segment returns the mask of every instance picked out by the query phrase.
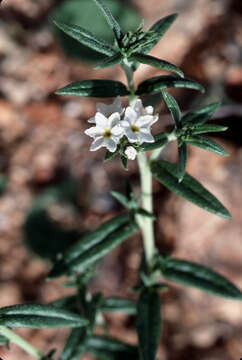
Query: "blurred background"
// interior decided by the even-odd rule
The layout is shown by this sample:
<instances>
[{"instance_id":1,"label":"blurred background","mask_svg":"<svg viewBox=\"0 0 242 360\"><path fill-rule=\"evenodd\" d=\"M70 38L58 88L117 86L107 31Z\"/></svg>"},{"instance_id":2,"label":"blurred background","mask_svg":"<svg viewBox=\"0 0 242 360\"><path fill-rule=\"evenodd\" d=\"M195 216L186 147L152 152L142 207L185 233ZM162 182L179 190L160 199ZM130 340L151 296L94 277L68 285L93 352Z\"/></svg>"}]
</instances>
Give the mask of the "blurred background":
<instances>
[{"instance_id":1,"label":"blurred background","mask_svg":"<svg viewBox=\"0 0 242 360\"><path fill-rule=\"evenodd\" d=\"M120 67L98 71L93 70L93 65L100 59L97 54L68 39L51 25L50 17L55 17L70 23L82 25L108 41L112 41L112 34L99 11L91 0L3 0L0 11L0 306L31 302L46 303L73 291L62 286L60 279L47 283L45 279L53 254L66 248L84 232L119 213L122 209L110 195L110 190L123 191L127 175L117 158L103 165L104 150L92 153L88 151L90 140L84 133L88 120L95 112L95 99L58 97L54 94L55 90L73 81L96 78L126 81ZM160 18L175 12L179 12L179 18L151 53L181 67L187 77L195 78L207 88L204 97L191 90L177 90L173 92L184 111L192 107L219 100L223 105L215 116L216 123L229 125L230 130L214 138L231 154L227 159L192 147L187 170L220 199L233 215L233 221L220 219L173 195L159 184L154 182L157 246L159 250L202 263L214 268L242 287L242 140L240 126L242 119L242 0L104 0L125 30L135 29L144 17L146 29ZM172 285L169 292L163 294L163 310L164 328L159 355L160 359L238 360L242 355L242 303L215 298L198 291ZM137 281L137 270L142 249L139 235L116 249L102 261L96 278L91 283L92 290L102 290L106 296L119 295L136 298L128 289ZM61 348L68 331L19 330L19 332L40 349ZM106 317L112 335L135 344L134 318L116 315ZM161 72L147 66L140 66L135 78L136 83ZM11 360L20 356L29 357L11 344L11 352L0 346L0 357ZM161 115L154 132L164 129L171 121L162 103L158 109ZM138 189L139 181L135 162L129 162L129 174L134 188ZM176 146L172 144L165 152L165 158L176 162Z\"/></svg>"}]
</instances>

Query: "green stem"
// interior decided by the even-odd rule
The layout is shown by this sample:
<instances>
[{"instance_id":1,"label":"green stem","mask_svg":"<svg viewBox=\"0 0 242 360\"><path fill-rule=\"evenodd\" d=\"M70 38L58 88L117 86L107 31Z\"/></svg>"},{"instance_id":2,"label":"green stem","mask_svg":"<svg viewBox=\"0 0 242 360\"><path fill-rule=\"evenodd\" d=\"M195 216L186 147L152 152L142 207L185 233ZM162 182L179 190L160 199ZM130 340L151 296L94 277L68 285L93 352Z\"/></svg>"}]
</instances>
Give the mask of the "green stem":
<instances>
[{"instance_id":1,"label":"green stem","mask_svg":"<svg viewBox=\"0 0 242 360\"><path fill-rule=\"evenodd\" d=\"M31 355L39 359L41 359L45 356L20 336L18 335L8 328L4 326L0 326L0 334L1 334L5 337L11 342L14 343L20 347L26 352Z\"/></svg>"},{"instance_id":2,"label":"green stem","mask_svg":"<svg viewBox=\"0 0 242 360\"><path fill-rule=\"evenodd\" d=\"M152 176L147 159L145 153L140 152L137 157L140 173L141 181L142 203L142 208L152 214L153 212L152 187ZM152 263L155 251L154 230L153 223L153 219L138 215L138 222L140 226L143 238L143 240L145 255L148 268L152 268Z\"/></svg>"},{"instance_id":3,"label":"green stem","mask_svg":"<svg viewBox=\"0 0 242 360\"><path fill-rule=\"evenodd\" d=\"M152 175L150 171L149 164L146 157L145 153L138 153L137 157L140 173L141 182L142 204L142 208L152 214L153 212L152 189ZM151 269L154 255L155 252L154 237L153 219L144 216L138 215L136 218L141 229L143 240L145 256L148 267L148 269ZM131 94L129 97L130 105L134 103L137 98L135 91L133 79L133 71L128 61L123 62L122 66L125 72Z\"/></svg>"}]
</instances>

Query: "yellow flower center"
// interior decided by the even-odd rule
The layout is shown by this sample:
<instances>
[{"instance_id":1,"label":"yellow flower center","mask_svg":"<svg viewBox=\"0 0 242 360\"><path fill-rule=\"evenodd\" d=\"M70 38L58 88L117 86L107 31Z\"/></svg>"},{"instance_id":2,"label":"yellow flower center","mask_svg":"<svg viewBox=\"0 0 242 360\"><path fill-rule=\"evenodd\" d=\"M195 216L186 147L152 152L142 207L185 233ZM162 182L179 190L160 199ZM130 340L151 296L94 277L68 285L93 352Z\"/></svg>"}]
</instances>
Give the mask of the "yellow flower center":
<instances>
[{"instance_id":1,"label":"yellow flower center","mask_svg":"<svg viewBox=\"0 0 242 360\"><path fill-rule=\"evenodd\" d=\"M106 129L103 135L105 139L106 138L111 138L112 134L110 130L111 129Z\"/></svg>"},{"instance_id":2,"label":"yellow flower center","mask_svg":"<svg viewBox=\"0 0 242 360\"><path fill-rule=\"evenodd\" d=\"M139 132L139 128L135 125L131 125L131 130L135 133Z\"/></svg>"}]
</instances>

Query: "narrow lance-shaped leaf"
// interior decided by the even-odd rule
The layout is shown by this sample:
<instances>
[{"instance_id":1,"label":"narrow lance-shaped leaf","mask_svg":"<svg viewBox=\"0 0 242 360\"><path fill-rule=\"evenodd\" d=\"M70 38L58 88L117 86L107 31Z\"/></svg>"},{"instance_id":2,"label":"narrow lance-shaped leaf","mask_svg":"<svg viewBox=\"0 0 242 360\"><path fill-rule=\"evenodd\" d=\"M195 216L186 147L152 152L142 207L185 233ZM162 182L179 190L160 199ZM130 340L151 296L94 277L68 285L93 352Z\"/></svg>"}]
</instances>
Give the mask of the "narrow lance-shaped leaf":
<instances>
[{"instance_id":1,"label":"narrow lance-shaped leaf","mask_svg":"<svg viewBox=\"0 0 242 360\"><path fill-rule=\"evenodd\" d=\"M102 11L105 17L107 22L113 31L116 39L119 40L120 40L122 36L122 32L120 26L113 16L111 12L107 6L100 0L93 0Z\"/></svg>"},{"instance_id":2,"label":"narrow lance-shaped leaf","mask_svg":"<svg viewBox=\"0 0 242 360\"><path fill-rule=\"evenodd\" d=\"M153 288L145 288L141 293L138 301L137 308L137 314L136 325L138 334L139 342L139 347L142 360L155 360L158 347L160 341L161 333L161 325L160 310L161 304L159 295L157 291Z\"/></svg>"},{"instance_id":3,"label":"narrow lance-shaped leaf","mask_svg":"<svg viewBox=\"0 0 242 360\"><path fill-rule=\"evenodd\" d=\"M123 205L124 207L129 208L129 202L127 198L122 194L118 192L115 191L111 191L111 195Z\"/></svg>"},{"instance_id":4,"label":"narrow lance-shaped leaf","mask_svg":"<svg viewBox=\"0 0 242 360\"><path fill-rule=\"evenodd\" d=\"M77 328L72 330L68 338L62 353L61 352L60 360L76 360L80 359L81 355L86 351L87 343L87 337L85 329L79 328Z\"/></svg>"},{"instance_id":5,"label":"narrow lance-shaped leaf","mask_svg":"<svg viewBox=\"0 0 242 360\"><path fill-rule=\"evenodd\" d=\"M130 216L127 214L122 214L102 224L99 228L83 237L83 238L71 247L65 254L63 258L54 265L54 267L49 275L49 279L60 275L57 274L67 270L68 264L72 262L82 254L99 243L103 241L107 236L117 229L123 225L128 223L130 220Z\"/></svg>"},{"instance_id":6,"label":"narrow lance-shaped leaf","mask_svg":"<svg viewBox=\"0 0 242 360\"><path fill-rule=\"evenodd\" d=\"M78 309L77 304L77 296L75 295L69 295L71 296L66 296L58 299L48 304L55 307L62 309L60 308L66 309L73 312L77 312Z\"/></svg>"},{"instance_id":7,"label":"narrow lance-shaped leaf","mask_svg":"<svg viewBox=\"0 0 242 360\"><path fill-rule=\"evenodd\" d=\"M198 90L202 92L203 94L204 90L204 89L202 85L191 79L172 76L159 76L151 78L140 83L136 92L137 95L144 95L161 91L162 89L171 88L182 88Z\"/></svg>"},{"instance_id":8,"label":"narrow lance-shaped leaf","mask_svg":"<svg viewBox=\"0 0 242 360\"><path fill-rule=\"evenodd\" d=\"M138 228L136 224L131 222L131 223L120 227L120 228L112 233L106 238L101 242L92 248L91 248L77 258L69 264L69 269L76 270L80 272L84 271L91 265L102 258L109 252L128 238L137 232Z\"/></svg>"},{"instance_id":9,"label":"narrow lance-shaped leaf","mask_svg":"<svg viewBox=\"0 0 242 360\"><path fill-rule=\"evenodd\" d=\"M188 151L186 143L182 143L178 148L179 159L178 160L178 177L180 183L182 181L185 174L187 161L188 155Z\"/></svg>"},{"instance_id":10,"label":"narrow lance-shaped leaf","mask_svg":"<svg viewBox=\"0 0 242 360\"><path fill-rule=\"evenodd\" d=\"M129 91L124 84L118 81L108 80L95 79L93 80L85 80L72 83L57 91L56 92L57 95L82 96L80 97L109 97L124 96L129 95Z\"/></svg>"},{"instance_id":11,"label":"narrow lance-shaped leaf","mask_svg":"<svg viewBox=\"0 0 242 360\"><path fill-rule=\"evenodd\" d=\"M15 328L70 328L86 326L88 325L88 321L78 315L63 309L59 309L53 306L45 305L30 304L28 305L16 305L12 306L4 307L0 309L0 325L8 326Z\"/></svg>"},{"instance_id":12,"label":"narrow lance-shaped leaf","mask_svg":"<svg viewBox=\"0 0 242 360\"><path fill-rule=\"evenodd\" d=\"M195 179L187 173L185 174L182 182L179 182L179 178L176 165L166 161L162 161L157 162L155 161L151 162L151 170L154 177L170 190L191 202L204 209L221 217L230 219L231 216L225 207L207 190Z\"/></svg>"},{"instance_id":13,"label":"narrow lance-shaped leaf","mask_svg":"<svg viewBox=\"0 0 242 360\"><path fill-rule=\"evenodd\" d=\"M209 151L218 154L218 155L227 156L229 155L223 147L212 140L201 136L189 136L191 137L186 137L184 140L186 143Z\"/></svg>"},{"instance_id":14,"label":"narrow lance-shaped leaf","mask_svg":"<svg viewBox=\"0 0 242 360\"><path fill-rule=\"evenodd\" d=\"M121 53L118 53L110 57L105 58L104 60L95 67L95 69L100 69L104 68L111 67L118 64L122 61L123 57Z\"/></svg>"},{"instance_id":15,"label":"narrow lance-shaped leaf","mask_svg":"<svg viewBox=\"0 0 242 360\"><path fill-rule=\"evenodd\" d=\"M172 14L168 16L161 19L154 24L150 29L150 31L154 31L154 34L155 32L157 36L155 40L144 49L143 50L144 53L148 53L159 41L164 35L166 32L176 19L178 15L179 14Z\"/></svg>"},{"instance_id":16,"label":"narrow lance-shaped leaf","mask_svg":"<svg viewBox=\"0 0 242 360\"><path fill-rule=\"evenodd\" d=\"M104 160L105 162L110 160L114 158L119 152L120 151L111 152L108 150L107 149Z\"/></svg>"},{"instance_id":17,"label":"narrow lance-shaped leaf","mask_svg":"<svg viewBox=\"0 0 242 360\"><path fill-rule=\"evenodd\" d=\"M138 358L138 347L123 342L116 339L112 337L106 336L101 336L95 335L88 339L87 347L87 351L102 359L119 360L127 359L128 360L133 360Z\"/></svg>"},{"instance_id":18,"label":"narrow lance-shaped leaf","mask_svg":"<svg viewBox=\"0 0 242 360\"><path fill-rule=\"evenodd\" d=\"M132 301L128 299L116 297L109 297L111 298L106 298L102 300L102 304L101 305L100 310L104 312L119 312L129 314L136 314L136 304Z\"/></svg>"},{"instance_id":19,"label":"narrow lance-shaped leaf","mask_svg":"<svg viewBox=\"0 0 242 360\"><path fill-rule=\"evenodd\" d=\"M201 107L199 109L189 112L182 117L182 120L183 124L189 123L192 124L200 124L204 123L211 118L217 109L220 105L220 103L214 103L209 105Z\"/></svg>"},{"instance_id":20,"label":"narrow lance-shaped leaf","mask_svg":"<svg viewBox=\"0 0 242 360\"><path fill-rule=\"evenodd\" d=\"M228 127L224 126L210 124L207 124L203 125L199 125L193 128L192 130L192 134L195 135L206 133L217 132L227 131Z\"/></svg>"},{"instance_id":21,"label":"narrow lance-shaped leaf","mask_svg":"<svg viewBox=\"0 0 242 360\"><path fill-rule=\"evenodd\" d=\"M98 52L108 56L113 56L116 52L114 48L107 43L102 40L96 38L92 33L77 25L72 25L61 22L57 20L53 20L54 24L68 35L78 41L82 44Z\"/></svg>"},{"instance_id":22,"label":"narrow lance-shaped leaf","mask_svg":"<svg viewBox=\"0 0 242 360\"><path fill-rule=\"evenodd\" d=\"M171 114L176 126L176 128L179 128L181 124L180 125L181 117L182 117L180 109L174 97L164 90L162 90L162 92L163 98Z\"/></svg>"},{"instance_id":23,"label":"narrow lance-shaped leaf","mask_svg":"<svg viewBox=\"0 0 242 360\"><path fill-rule=\"evenodd\" d=\"M202 265L192 262L179 259L171 258L169 259L162 259L160 262L161 266L160 267L162 274L166 279L172 281L185 285L197 288L201 290L218 296L236 300L242 300L242 293L237 287L224 277L211 269Z\"/></svg>"},{"instance_id":24,"label":"narrow lance-shaped leaf","mask_svg":"<svg viewBox=\"0 0 242 360\"><path fill-rule=\"evenodd\" d=\"M136 232L137 232L138 228L136 224L132 222L124 225L120 227L115 231L111 233L101 241L96 244L95 245L79 255L72 260L66 263L64 262L57 263L49 275L49 278L52 278L63 275L72 271L77 271L82 272L84 271L107 254L107 253L120 244Z\"/></svg>"},{"instance_id":25,"label":"narrow lance-shaped leaf","mask_svg":"<svg viewBox=\"0 0 242 360\"><path fill-rule=\"evenodd\" d=\"M154 56L147 55L140 53L133 53L129 58L132 60L140 62L140 63L150 65L154 67L172 72L177 74L183 78L184 76L183 72L177 66L170 63L164 60L153 57Z\"/></svg>"}]
</instances>

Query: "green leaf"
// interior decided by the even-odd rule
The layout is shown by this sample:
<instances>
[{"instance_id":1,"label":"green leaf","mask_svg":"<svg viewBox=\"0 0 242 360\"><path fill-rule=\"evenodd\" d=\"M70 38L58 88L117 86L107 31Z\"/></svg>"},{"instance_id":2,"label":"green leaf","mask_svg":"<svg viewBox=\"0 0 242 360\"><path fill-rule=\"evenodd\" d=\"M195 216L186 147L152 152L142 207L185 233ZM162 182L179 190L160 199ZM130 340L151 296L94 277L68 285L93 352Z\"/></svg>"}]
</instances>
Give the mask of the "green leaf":
<instances>
[{"instance_id":1,"label":"green leaf","mask_svg":"<svg viewBox=\"0 0 242 360\"><path fill-rule=\"evenodd\" d=\"M138 230L137 224L130 222L118 228L118 229L111 233L101 241L100 241L86 251L82 253L77 257L70 261L57 263L54 268L50 273L49 278L56 277L67 273L71 271L77 271L82 273L84 271L103 257L114 248L119 245Z\"/></svg>"},{"instance_id":2,"label":"green leaf","mask_svg":"<svg viewBox=\"0 0 242 360\"><path fill-rule=\"evenodd\" d=\"M128 160L126 156L120 155L121 161L123 167L127 172L128 168Z\"/></svg>"},{"instance_id":3,"label":"green leaf","mask_svg":"<svg viewBox=\"0 0 242 360\"><path fill-rule=\"evenodd\" d=\"M193 262L172 258L162 259L160 262L161 266L160 269L164 277L168 280L177 282L181 284L197 288L201 290L218 296L232 299L237 300L242 300L242 294L240 290L228 280L224 277L211 269L199 264Z\"/></svg>"},{"instance_id":4,"label":"green leaf","mask_svg":"<svg viewBox=\"0 0 242 360\"><path fill-rule=\"evenodd\" d=\"M124 84L118 81L108 80L102 80L98 79L96 80L85 80L72 83L57 91L56 92L57 96L58 95L81 96L86 97L86 96L91 97L109 97L124 96L129 95L129 92Z\"/></svg>"},{"instance_id":5,"label":"green leaf","mask_svg":"<svg viewBox=\"0 0 242 360\"><path fill-rule=\"evenodd\" d=\"M161 304L159 295L157 291L153 288L145 288L141 293L138 301L137 308L137 313L136 326L138 334L139 343L139 347L142 360L155 360L158 347L160 341L161 333L161 325L160 310Z\"/></svg>"},{"instance_id":6,"label":"green leaf","mask_svg":"<svg viewBox=\"0 0 242 360\"><path fill-rule=\"evenodd\" d=\"M85 329L79 328L77 328L72 330L69 337L68 338L62 353L61 352L60 360L76 360L80 359L81 355L86 351L87 343L87 337Z\"/></svg>"},{"instance_id":7,"label":"green leaf","mask_svg":"<svg viewBox=\"0 0 242 360\"><path fill-rule=\"evenodd\" d=\"M194 135L206 133L217 132L225 131L229 128L225 126L215 125L205 124L207 125L199 125L192 129L192 134Z\"/></svg>"},{"instance_id":8,"label":"green leaf","mask_svg":"<svg viewBox=\"0 0 242 360\"><path fill-rule=\"evenodd\" d=\"M165 102L166 102L168 108L171 113L171 114L176 126L176 128L178 128L180 127L181 117L182 117L180 109L174 97L164 90L162 90L162 94Z\"/></svg>"},{"instance_id":9,"label":"green leaf","mask_svg":"<svg viewBox=\"0 0 242 360\"><path fill-rule=\"evenodd\" d=\"M138 359L138 347L123 342L116 339L112 337L106 336L100 336L96 335L89 338L87 351L95 355L99 358L103 359L118 360L122 360L124 359L129 360L133 360Z\"/></svg>"},{"instance_id":10,"label":"green leaf","mask_svg":"<svg viewBox=\"0 0 242 360\"><path fill-rule=\"evenodd\" d=\"M108 150L107 149L104 160L105 162L110 160L116 156L119 152L120 151L111 152Z\"/></svg>"},{"instance_id":11,"label":"green leaf","mask_svg":"<svg viewBox=\"0 0 242 360\"><path fill-rule=\"evenodd\" d=\"M202 85L191 79L172 76L159 76L151 78L140 83L136 92L137 95L144 95L161 91L162 89L171 88L184 88L198 90L203 93L205 91Z\"/></svg>"},{"instance_id":12,"label":"green leaf","mask_svg":"<svg viewBox=\"0 0 242 360\"><path fill-rule=\"evenodd\" d=\"M220 105L220 103L214 103L209 105L201 107L199 109L189 112L183 116L182 121L183 124L189 123L190 124L197 125L202 124L209 120L213 115L217 109Z\"/></svg>"},{"instance_id":13,"label":"green leaf","mask_svg":"<svg viewBox=\"0 0 242 360\"><path fill-rule=\"evenodd\" d=\"M170 63L164 60L159 59L152 56L139 53L134 53L128 58L135 61L137 61L140 63L150 65L156 68L157 68L169 71L177 74L183 78L184 76L183 72L177 66Z\"/></svg>"},{"instance_id":14,"label":"green leaf","mask_svg":"<svg viewBox=\"0 0 242 360\"><path fill-rule=\"evenodd\" d=\"M162 147L168 143L168 140L167 133L163 132L160 133L154 136L155 142L153 143L144 143L139 146L139 151L141 151L141 152L154 150Z\"/></svg>"},{"instance_id":15,"label":"green leaf","mask_svg":"<svg viewBox=\"0 0 242 360\"><path fill-rule=\"evenodd\" d=\"M182 143L181 146L178 147L179 158L178 165L178 177L180 183L183 179L185 174L187 161L188 155L188 151L186 143Z\"/></svg>"},{"instance_id":16,"label":"green leaf","mask_svg":"<svg viewBox=\"0 0 242 360\"><path fill-rule=\"evenodd\" d=\"M5 337L1 335L0 336L0 346L7 345L9 344L9 340Z\"/></svg>"},{"instance_id":17,"label":"green leaf","mask_svg":"<svg viewBox=\"0 0 242 360\"><path fill-rule=\"evenodd\" d=\"M49 305L56 307L60 309L63 308L73 312L78 312L77 305L77 296L75 295L71 295L69 296L63 297L51 302Z\"/></svg>"},{"instance_id":18,"label":"green leaf","mask_svg":"<svg viewBox=\"0 0 242 360\"><path fill-rule=\"evenodd\" d=\"M151 162L151 170L154 177L170 190L191 202L202 208L223 218L231 219L231 216L225 207L207 190L195 179L187 173L185 174L182 182L179 182L179 178L176 165L166 161L161 161L157 162L153 161L155 162Z\"/></svg>"},{"instance_id":19,"label":"green leaf","mask_svg":"<svg viewBox=\"0 0 242 360\"><path fill-rule=\"evenodd\" d=\"M145 217L147 217L151 219L155 220L156 218L153 214L144 209L140 208L139 207L136 211L135 209L135 213L141 215Z\"/></svg>"},{"instance_id":20,"label":"green leaf","mask_svg":"<svg viewBox=\"0 0 242 360\"><path fill-rule=\"evenodd\" d=\"M127 198L122 194L118 192L115 191L111 191L111 195L123 205L124 207L129 208L129 202Z\"/></svg>"},{"instance_id":21,"label":"green leaf","mask_svg":"<svg viewBox=\"0 0 242 360\"><path fill-rule=\"evenodd\" d=\"M51 15L51 17L65 23L72 24L76 24L89 31L98 39L101 39L101 42L108 43L111 48L113 48L114 40L113 32L110 29L104 18L93 2L89 0L63 0L55 2L54 9ZM78 42L66 34L61 30L55 26L51 26L51 29L68 57L93 64L94 62L96 64L104 59L104 55ZM103 3L109 8L113 15L113 17L117 19L124 33L128 31L135 31L140 23L141 19L140 15L128 2L124 3L120 0L103 0ZM106 54L108 55L115 55L114 54Z\"/></svg>"},{"instance_id":22,"label":"green leaf","mask_svg":"<svg viewBox=\"0 0 242 360\"><path fill-rule=\"evenodd\" d=\"M110 45L102 40L98 39L90 32L77 25L66 24L66 23L57 20L53 20L54 24L60 29L66 33L66 34L80 42L82 44L98 52L108 56L112 56L116 54L116 52L114 48Z\"/></svg>"},{"instance_id":23,"label":"green leaf","mask_svg":"<svg viewBox=\"0 0 242 360\"><path fill-rule=\"evenodd\" d=\"M104 60L95 67L95 69L101 69L109 67L111 67L118 64L122 61L123 55L120 53L118 53L110 57L105 58Z\"/></svg>"},{"instance_id":24,"label":"green leaf","mask_svg":"<svg viewBox=\"0 0 242 360\"><path fill-rule=\"evenodd\" d=\"M172 14L168 16L161 19L154 24L150 29L150 31L155 31L153 32L157 35L156 39L144 49L143 50L144 53L148 53L159 41L164 35L166 32L176 19L178 15L179 14Z\"/></svg>"},{"instance_id":25,"label":"green leaf","mask_svg":"<svg viewBox=\"0 0 242 360\"><path fill-rule=\"evenodd\" d=\"M116 39L119 41L120 40L122 36L122 32L120 27L118 23L114 18L109 9L101 0L93 0L102 11L105 17L107 22L113 31Z\"/></svg>"},{"instance_id":26,"label":"green leaf","mask_svg":"<svg viewBox=\"0 0 242 360\"><path fill-rule=\"evenodd\" d=\"M127 299L116 297L109 297L111 298L107 298L103 299L101 306L101 311L106 312L119 312L127 314L136 314L136 304L132 301Z\"/></svg>"},{"instance_id":27,"label":"green leaf","mask_svg":"<svg viewBox=\"0 0 242 360\"><path fill-rule=\"evenodd\" d=\"M186 137L184 140L186 143L215 153L219 155L226 156L228 156L229 155L223 147L212 140L201 136L189 136L191 137Z\"/></svg>"},{"instance_id":28,"label":"green leaf","mask_svg":"<svg viewBox=\"0 0 242 360\"><path fill-rule=\"evenodd\" d=\"M149 106L153 106L155 108L159 105L161 104L162 100L162 98L161 93L155 93L157 94L152 94L147 96L142 102L143 102L143 106L145 107Z\"/></svg>"},{"instance_id":29,"label":"green leaf","mask_svg":"<svg viewBox=\"0 0 242 360\"><path fill-rule=\"evenodd\" d=\"M97 229L95 231L91 232L85 236L79 241L75 244L64 254L63 258L55 264L53 268L48 277L51 278L57 277L65 273L69 263L71 263L81 255L96 245L102 242L106 237L119 228L123 225L128 223L130 220L129 214L122 214L106 222Z\"/></svg>"},{"instance_id":30,"label":"green leaf","mask_svg":"<svg viewBox=\"0 0 242 360\"><path fill-rule=\"evenodd\" d=\"M0 325L16 328L70 328L86 326L88 325L88 321L76 314L70 312L66 310L56 308L55 306L46 305L28 304L30 305L17 305L0 308Z\"/></svg>"}]
</instances>

